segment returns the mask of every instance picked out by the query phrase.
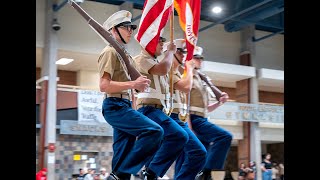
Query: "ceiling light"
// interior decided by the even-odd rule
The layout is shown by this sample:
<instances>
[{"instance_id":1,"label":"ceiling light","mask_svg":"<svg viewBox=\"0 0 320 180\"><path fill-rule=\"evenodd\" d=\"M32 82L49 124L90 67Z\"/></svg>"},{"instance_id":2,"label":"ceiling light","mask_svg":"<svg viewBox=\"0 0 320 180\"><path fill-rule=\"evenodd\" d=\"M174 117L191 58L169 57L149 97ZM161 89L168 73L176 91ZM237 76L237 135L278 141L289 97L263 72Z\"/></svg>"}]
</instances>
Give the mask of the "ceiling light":
<instances>
[{"instance_id":1,"label":"ceiling light","mask_svg":"<svg viewBox=\"0 0 320 180\"><path fill-rule=\"evenodd\" d=\"M57 62L56 60L56 64L60 65L64 65L68 64L73 61L74 61L74 59L63 58L59 59Z\"/></svg>"},{"instance_id":2,"label":"ceiling light","mask_svg":"<svg viewBox=\"0 0 320 180\"><path fill-rule=\"evenodd\" d=\"M213 12L217 14L221 12L222 10L222 8L218 6L216 6L212 9L212 13Z\"/></svg>"}]
</instances>

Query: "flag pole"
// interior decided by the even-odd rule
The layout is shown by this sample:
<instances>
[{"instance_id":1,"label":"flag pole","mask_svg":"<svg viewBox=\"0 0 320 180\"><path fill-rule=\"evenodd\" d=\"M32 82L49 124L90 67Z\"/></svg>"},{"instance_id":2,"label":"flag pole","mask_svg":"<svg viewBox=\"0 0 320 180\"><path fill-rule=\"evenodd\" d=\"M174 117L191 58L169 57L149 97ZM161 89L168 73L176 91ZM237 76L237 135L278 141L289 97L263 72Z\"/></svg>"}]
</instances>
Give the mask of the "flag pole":
<instances>
[{"instance_id":1,"label":"flag pole","mask_svg":"<svg viewBox=\"0 0 320 180\"><path fill-rule=\"evenodd\" d=\"M170 71L170 85L169 83L170 91L170 110L169 115L172 113L173 109L173 60L172 63ZM173 41L173 39L174 35L173 37L174 25L174 6L172 3L172 11L170 17L170 42L172 45Z\"/></svg>"},{"instance_id":2,"label":"flag pole","mask_svg":"<svg viewBox=\"0 0 320 180\"><path fill-rule=\"evenodd\" d=\"M174 7L172 4L172 12L170 16L170 41L172 44L173 40L173 36L174 24Z\"/></svg>"}]
</instances>

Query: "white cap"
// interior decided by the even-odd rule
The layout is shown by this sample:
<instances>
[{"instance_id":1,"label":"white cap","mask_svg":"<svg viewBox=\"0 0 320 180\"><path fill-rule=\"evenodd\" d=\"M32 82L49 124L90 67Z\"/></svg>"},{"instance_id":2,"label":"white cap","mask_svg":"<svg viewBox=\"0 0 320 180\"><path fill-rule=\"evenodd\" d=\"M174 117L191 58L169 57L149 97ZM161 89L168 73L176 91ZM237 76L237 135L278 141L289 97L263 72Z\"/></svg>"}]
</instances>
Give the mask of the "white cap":
<instances>
[{"instance_id":1,"label":"white cap","mask_svg":"<svg viewBox=\"0 0 320 180\"><path fill-rule=\"evenodd\" d=\"M86 173L88 172L88 168L86 167L83 168L85 174Z\"/></svg>"},{"instance_id":2,"label":"white cap","mask_svg":"<svg viewBox=\"0 0 320 180\"><path fill-rule=\"evenodd\" d=\"M132 24L131 21L132 15L129 11L125 10L121 10L113 14L103 23L103 27L107 30L108 30L117 25L121 23L125 23L134 26L133 28L134 30L137 26Z\"/></svg>"},{"instance_id":3,"label":"white cap","mask_svg":"<svg viewBox=\"0 0 320 180\"><path fill-rule=\"evenodd\" d=\"M185 51L186 47L186 44L185 39L176 39L175 38L174 43L176 46L176 48L182 50L183 52L187 52ZM164 44L163 47L163 51L164 53L167 49L167 45L168 46L170 42L168 42Z\"/></svg>"},{"instance_id":4,"label":"white cap","mask_svg":"<svg viewBox=\"0 0 320 180\"><path fill-rule=\"evenodd\" d=\"M198 46L197 45L194 49L193 56L201 58L203 58L202 52L203 54L203 48L202 48Z\"/></svg>"},{"instance_id":5,"label":"white cap","mask_svg":"<svg viewBox=\"0 0 320 180\"><path fill-rule=\"evenodd\" d=\"M106 168L101 168L100 171L106 171Z\"/></svg>"}]
</instances>

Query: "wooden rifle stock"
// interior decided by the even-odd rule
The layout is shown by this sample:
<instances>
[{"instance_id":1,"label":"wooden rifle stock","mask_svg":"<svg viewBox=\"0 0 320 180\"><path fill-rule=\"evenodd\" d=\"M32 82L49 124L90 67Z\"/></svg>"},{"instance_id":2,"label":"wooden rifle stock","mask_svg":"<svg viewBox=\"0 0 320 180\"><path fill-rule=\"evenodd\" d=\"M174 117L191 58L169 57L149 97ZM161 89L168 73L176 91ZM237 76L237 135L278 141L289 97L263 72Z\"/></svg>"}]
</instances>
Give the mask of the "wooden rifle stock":
<instances>
[{"instance_id":1,"label":"wooden rifle stock","mask_svg":"<svg viewBox=\"0 0 320 180\"><path fill-rule=\"evenodd\" d=\"M211 80L208 76L203 73L202 74L199 70L198 73L201 79L207 83L207 84L211 89L215 95L217 100L219 101L219 100L222 95L222 91L217 88L211 81Z\"/></svg>"},{"instance_id":2,"label":"wooden rifle stock","mask_svg":"<svg viewBox=\"0 0 320 180\"><path fill-rule=\"evenodd\" d=\"M129 74L131 78L131 80L135 80L139 77L141 76L140 72L133 67L130 62L127 55L129 55L129 54L124 47L117 42L117 40L115 40L111 33L110 33L106 30L96 21L89 15L76 3L72 0L68 0L69 4L75 9L77 10L77 11L88 23L98 34L98 35L111 44L123 59L126 66Z\"/></svg>"}]
</instances>

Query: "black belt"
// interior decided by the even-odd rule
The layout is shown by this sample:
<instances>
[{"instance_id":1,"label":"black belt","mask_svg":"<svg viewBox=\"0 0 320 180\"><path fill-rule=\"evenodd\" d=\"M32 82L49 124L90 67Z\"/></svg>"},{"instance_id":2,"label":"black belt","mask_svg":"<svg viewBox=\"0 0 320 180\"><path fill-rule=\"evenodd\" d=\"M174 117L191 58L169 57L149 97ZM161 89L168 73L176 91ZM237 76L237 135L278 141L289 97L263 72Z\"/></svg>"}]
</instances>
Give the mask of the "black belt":
<instances>
[{"instance_id":1,"label":"black belt","mask_svg":"<svg viewBox=\"0 0 320 180\"><path fill-rule=\"evenodd\" d=\"M107 97L114 97L126 99L131 100L131 98L129 94L122 94L118 93L120 94L107 94Z\"/></svg>"},{"instance_id":2,"label":"black belt","mask_svg":"<svg viewBox=\"0 0 320 180\"><path fill-rule=\"evenodd\" d=\"M161 109L163 109L163 105L155 104L139 104L138 106L137 104L137 109L142 108L140 107L145 107L150 106L155 108L163 110Z\"/></svg>"},{"instance_id":3,"label":"black belt","mask_svg":"<svg viewBox=\"0 0 320 180\"><path fill-rule=\"evenodd\" d=\"M189 111L189 114L194 115L200 116L204 117L204 113L195 111Z\"/></svg>"}]
</instances>

